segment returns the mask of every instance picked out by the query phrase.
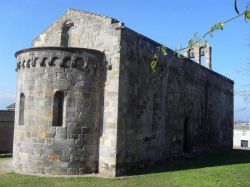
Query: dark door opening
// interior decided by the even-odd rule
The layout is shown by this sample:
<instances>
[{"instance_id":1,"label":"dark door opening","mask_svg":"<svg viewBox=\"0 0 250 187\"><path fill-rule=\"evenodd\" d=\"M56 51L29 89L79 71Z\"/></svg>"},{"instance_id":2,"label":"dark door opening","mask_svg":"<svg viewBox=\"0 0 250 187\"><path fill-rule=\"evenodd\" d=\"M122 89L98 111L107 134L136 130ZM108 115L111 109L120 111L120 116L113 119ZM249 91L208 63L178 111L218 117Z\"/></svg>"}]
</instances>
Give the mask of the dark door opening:
<instances>
[{"instance_id":1,"label":"dark door opening","mask_svg":"<svg viewBox=\"0 0 250 187\"><path fill-rule=\"evenodd\" d=\"M186 153L190 153L192 148L191 144L190 129L190 124L189 120L190 121L189 117L186 117L184 121L183 136L183 152Z\"/></svg>"},{"instance_id":2,"label":"dark door opening","mask_svg":"<svg viewBox=\"0 0 250 187\"><path fill-rule=\"evenodd\" d=\"M241 147L248 147L248 141L246 140L241 140Z\"/></svg>"}]
</instances>

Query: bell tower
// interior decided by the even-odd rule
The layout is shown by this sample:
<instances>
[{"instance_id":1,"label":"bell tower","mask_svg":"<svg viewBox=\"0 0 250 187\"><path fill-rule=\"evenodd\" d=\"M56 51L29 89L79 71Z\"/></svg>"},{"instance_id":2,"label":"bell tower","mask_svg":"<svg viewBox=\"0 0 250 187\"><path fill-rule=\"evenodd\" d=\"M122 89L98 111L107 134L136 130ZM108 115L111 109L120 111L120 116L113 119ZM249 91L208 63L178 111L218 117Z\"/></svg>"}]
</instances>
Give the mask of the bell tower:
<instances>
[{"instance_id":1,"label":"bell tower","mask_svg":"<svg viewBox=\"0 0 250 187\"><path fill-rule=\"evenodd\" d=\"M187 50L186 52L186 56L191 59L195 61L197 63L204 66L209 69L211 70L212 68L211 58L212 48L210 47L206 47L205 45L199 44L197 44L192 47L192 48Z\"/></svg>"}]
</instances>

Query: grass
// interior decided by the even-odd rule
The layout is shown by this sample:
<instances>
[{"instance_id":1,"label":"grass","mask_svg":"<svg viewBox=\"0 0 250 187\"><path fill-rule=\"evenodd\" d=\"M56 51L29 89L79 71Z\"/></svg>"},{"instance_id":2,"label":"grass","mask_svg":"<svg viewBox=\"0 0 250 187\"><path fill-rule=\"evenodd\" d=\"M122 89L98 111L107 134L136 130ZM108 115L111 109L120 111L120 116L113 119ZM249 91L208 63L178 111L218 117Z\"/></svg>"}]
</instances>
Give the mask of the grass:
<instances>
[{"instance_id":1,"label":"grass","mask_svg":"<svg viewBox=\"0 0 250 187\"><path fill-rule=\"evenodd\" d=\"M198 158L192 161L184 162L179 162L164 164L164 165L144 170L143 174L137 173L136 175L132 175L128 177L111 179L105 179L92 177L86 178L76 178L72 177L62 178L54 178L30 176L11 173L0 175L0 186L12 186L19 187L17 186L34 187L44 186L63 187L81 187L87 186L96 187L110 187L114 186L125 187L180 187L211 187L221 186L230 187L250 187L250 151L242 150L232 150L226 152L211 154ZM0 158L0 162L4 160L5 158Z\"/></svg>"}]
</instances>

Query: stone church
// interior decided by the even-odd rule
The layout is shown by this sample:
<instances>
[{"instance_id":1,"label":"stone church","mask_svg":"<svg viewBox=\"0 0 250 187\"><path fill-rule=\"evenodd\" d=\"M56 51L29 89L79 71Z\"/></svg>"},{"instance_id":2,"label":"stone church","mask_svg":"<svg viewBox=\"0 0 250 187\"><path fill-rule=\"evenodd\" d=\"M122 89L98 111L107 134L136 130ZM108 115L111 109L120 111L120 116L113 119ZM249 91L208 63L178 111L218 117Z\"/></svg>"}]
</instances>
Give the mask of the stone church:
<instances>
[{"instance_id":1,"label":"stone church","mask_svg":"<svg viewBox=\"0 0 250 187\"><path fill-rule=\"evenodd\" d=\"M22 172L40 173L44 174L75 175L91 173L98 173L105 176L116 176L123 175L132 169L160 162L175 157L212 150L232 148L233 126L233 81L211 70L211 49L203 46L196 46L188 52L188 57L194 57L194 61L188 58L179 58L171 49L167 49L169 54L161 57L155 72L150 67L152 57L160 44L132 30L114 18L77 10L69 9L58 19L33 40L31 48L21 50L15 53L17 61L17 90L13 158L13 163L16 169ZM206 62L204 67L202 61Z\"/></svg>"}]
</instances>

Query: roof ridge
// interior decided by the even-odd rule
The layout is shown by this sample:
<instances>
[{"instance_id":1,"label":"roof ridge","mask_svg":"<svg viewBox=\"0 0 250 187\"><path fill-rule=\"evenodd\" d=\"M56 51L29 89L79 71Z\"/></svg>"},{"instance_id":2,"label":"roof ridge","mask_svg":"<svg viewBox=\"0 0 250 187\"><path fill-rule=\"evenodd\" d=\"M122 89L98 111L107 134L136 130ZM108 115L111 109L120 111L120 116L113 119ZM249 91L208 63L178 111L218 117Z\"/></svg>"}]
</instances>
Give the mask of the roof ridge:
<instances>
[{"instance_id":1,"label":"roof ridge","mask_svg":"<svg viewBox=\"0 0 250 187\"><path fill-rule=\"evenodd\" d=\"M72 8L70 8L68 9L52 23L47 26L41 33L40 31L40 34L33 39L31 43L33 47L33 42L38 38L40 37L38 36L45 32L48 28L61 18L69 11L73 11L83 13L90 15L98 16L104 18L110 19L112 23L115 23L120 22L120 21L112 17L99 14L90 12L88 11L83 10L79 10Z\"/></svg>"},{"instance_id":2,"label":"roof ridge","mask_svg":"<svg viewBox=\"0 0 250 187\"><path fill-rule=\"evenodd\" d=\"M77 9L71 8L69 8L66 12L69 10L71 10L84 13L91 15L93 15L101 17L110 19L118 21L120 21L110 16L108 16L96 13L91 12L84 10Z\"/></svg>"}]
</instances>

